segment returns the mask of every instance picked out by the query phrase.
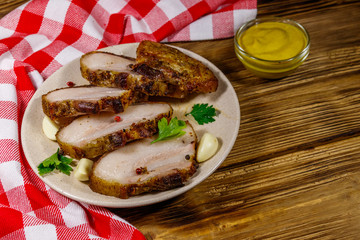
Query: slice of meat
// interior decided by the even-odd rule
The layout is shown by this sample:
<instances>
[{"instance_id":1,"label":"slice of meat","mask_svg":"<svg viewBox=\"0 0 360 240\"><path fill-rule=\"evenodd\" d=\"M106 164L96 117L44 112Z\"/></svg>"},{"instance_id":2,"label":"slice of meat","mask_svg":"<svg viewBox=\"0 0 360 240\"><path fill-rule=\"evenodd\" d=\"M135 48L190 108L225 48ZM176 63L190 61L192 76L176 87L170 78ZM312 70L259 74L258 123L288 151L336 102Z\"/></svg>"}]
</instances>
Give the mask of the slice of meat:
<instances>
[{"instance_id":1,"label":"slice of meat","mask_svg":"<svg viewBox=\"0 0 360 240\"><path fill-rule=\"evenodd\" d=\"M165 141L162 141L151 144L151 141L155 139L154 137L141 140L131 143L122 148L105 155L94 164L90 178L90 188L94 191L103 194L121 198L125 198L147 192L156 191L162 191L182 186L196 171L197 165L195 158L196 135L190 124L187 122L186 134L178 138Z\"/></svg>"},{"instance_id":2,"label":"slice of meat","mask_svg":"<svg viewBox=\"0 0 360 240\"><path fill-rule=\"evenodd\" d=\"M57 141L64 153L74 158L79 159L83 157L93 159L115 149L122 147L128 142L138 139L149 137L157 132L157 122L164 117L170 119L173 111L172 107L166 103L146 103L129 106L122 114L105 113L105 112L99 114L82 116L76 119L66 126L60 129L56 136Z\"/></svg>"},{"instance_id":3,"label":"slice of meat","mask_svg":"<svg viewBox=\"0 0 360 240\"><path fill-rule=\"evenodd\" d=\"M76 87L63 88L54 90L42 96L42 105L44 113L53 120L73 117L88 114L95 114L104 111L108 111L116 113L123 112L134 100L134 93L130 90L123 90L116 88L112 88L92 86L78 86Z\"/></svg>"},{"instance_id":4,"label":"slice of meat","mask_svg":"<svg viewBox=\"0 0 360 240\"><path fill-rule=\"evenodd\" d=\"M177 89L177 87L164 80L164 75L159 71L148 68L138 68L139 73L132 70L131 66L135 64L135 59L128 58L124 56L100 51L95 51L84 54L81 58L80 63L82 76L90 82L90 84L98 86L115 87L123 89L129 89L151 96L164 96L183 97L183 93Z\"/></svg>"},{"instance_id":5,"label":"slice of meat","mask_svg":"<svg viewBox=\"0 0 360 240\"><path fill-rule=\"evenodd\" d=\"M137 48L137 56L136 60L119 55L103 52L91 52L83 55L80 60L82 76L92 84L100 86L117 87L124 89L130 89L151 96L161 96L179 98L183 98L192 93L207 93L216 91L218 84L218 80L209 68L199 61L191 57L172 47L159 43L148 41L142 41Z\"/></svg>"},{"instance_id":6,"label":"slice of meat","mask_svg":"<svg viewBox=\"0 0 360 240\"><path fill-rule=\"evenodd\" d=\"M208 93L216 91L218 84L218 80L210 69L201 62L193 58L174 48L164 44L145 40L140 43L137 50L136 64L132 66L133 71L148 76L148 68L155 72L161 72L164 76L163 78L170 84L177 87L177 90L186 95L190 93Z\"/></svg>"},{"instance_id":7,"label":"slice of meat","mask_svg":"<svg viewBox=\"0 0 360 240\"><path fill-rule=\"evenodd\" d=\"M127 81L131 82L135 82L141 79L142 76L132 71L133 70L129 67L135 63L135 59L121 55L117 55L112 53L100 51L93 51L83 55L80 59L80 68L82 76L89 81L92 85L110 87L117 87L125 89L130 89L127 85Z\"/></svg>"}]
</instances>

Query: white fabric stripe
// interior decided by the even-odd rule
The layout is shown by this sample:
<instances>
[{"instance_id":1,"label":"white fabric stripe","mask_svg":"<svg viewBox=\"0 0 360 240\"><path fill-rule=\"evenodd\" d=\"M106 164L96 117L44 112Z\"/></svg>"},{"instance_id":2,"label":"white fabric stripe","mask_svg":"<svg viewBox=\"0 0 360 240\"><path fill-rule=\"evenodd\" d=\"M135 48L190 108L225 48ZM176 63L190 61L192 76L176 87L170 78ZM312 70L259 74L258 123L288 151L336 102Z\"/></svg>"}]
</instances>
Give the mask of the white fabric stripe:
<instances>
[{"instance_id":1,"label":"white fabric stripe","mask_svg":"<svg viewBox=\"0 0 360 240\"><path fill-rule=\"evenodd\" d=\"M59 53L55 58L55 60L59 62L60 64L64 65L68 63L73 59L75 59L83 55L83 52L81 52L75 48L70 45L65 48L60 52Z\"/></svg>"},{"instance_id":2,"label":"white fabric stripe","mask_svg":"<svg viewBox=\"0 0 360 240\"><path fill-rule=\"evenodd\" d=\"M22 175L21 174L21 166L20 162L14 161L8 161L10 162L5 162L1 164L0 165L0 180L4 189L5 193L6 192L16 187L20 186L24 184Z\"/></svg>"},{"instance_id":3,"label":"white fabric stripe","mask_svg":"<svg viewBox=\"0 0 360 240\"><path fill-rule=\"evenodd\" d=\"M240 26L249 21L255 18L257 14L257 10L255 9L239 9L233 11L234 23L234 34L236 34L236 32L240 27Z\"/></svg>"},{"instance_id":4,"label":"white fabric stripe","mask_svg":"<svg viewBox=\"0 0 360 240\"><path fill-rule=\"evenodd\" d=\"M165 14L169 19L173 19L174 18L180 14L186 11L187 9L180 1L168 0L163 0L159 2L158 1L157 5Z\"/></svg>"},{"instance_id":5,"label":"white fabric stripe","mask_svg":"<svg viewBox=\"0 0 360 240\"><path fill-rule=\"evenodd\" d=\"M141 33L145 33L152 34L152 32L149 27L147 23L143 20L138 20L135 18L131 16L129 16L129 19L131 23L132 33L132 34Z\"/></svg>"},{"instance_id":6,"label":"white fabric stripe","mask_svg":"<svg viewBox=\"0 0 360 240\"><path fill-rule=\"evenodd\" d=\"M99 40L102 40L103 35L105 31L105 29L99 25L93 17L94 16L89 15L89 16L85 22L82 29L83 33L84 33L90 36Z\"/></svg>"},{"instance_id":7,"label":"white fabric stripe","mask_svg":"<svg viewBox=\"0 0 360 240\"><path fill-rule=\"evenodd\" d=\"M9 37L16 31L9 29L5 28L1 26L0 27L0 39L4 39Z\"/></svg>"},{"instance_id":8,"label":"white fabric stripe","mask_svg":"<svg viewBox=\"0 0 360 240\"><path fill-rule=\"evenodd\" d=\"M74 202L70 202L66 207L60 210L64 221L66 226L70 228L72 228L87 223L87 218L85 213L81 207L76 203Z\"/></svg>"},{"instance_id":9,"label":"white fabric stripe","mask_svg":"<svg viewBox=\"0 0 360 240\"><path fill-rule=\"evenodd\" d=\"M14 63L15 61L12 55L8 50L7 52L6 52L0 56L0 69L3 70L12 70L14 67Z\"/></svg>"},{"instance_id":10,"label":"white fabric stripe","mask_svg":"<svg viewBox=\"0 0 360 240\"><path fill-rule=\"evenodd\" d=\"M35 52L46 47L50 44L52 43L45 35L37 34L33 34L29 35L24 38L30 45L33 51L34 52Z\"/></svg>"},{"instance_id":11,"label":"white fabric stripe","mask_svg":"<svg viewBox=\"0 0 360 240\"><path fill-rule=\"evenodd\" d=\"M127 1L115 1L103 0L99 0L98 3L100 5L106 10L110 13L117 13L121 10L127 5Z\"/></svg>"},{"instance_id":12,"label":"white fabric stripe","mask_svg":"<svg viewBox=\"0 0 360 240\"><path fill-rule=\"evenodd\" d=\"M190 39L193 40L213 39L213 30L212 17L211 15L207 15L203 17L194 22L189 25L190 29Z\"/></svg>"},{"instance_id":13,"label":"white fabric stripe","mask_svg":"<svg viewBox=\"0 0 360 240\"><path fill-rule=\"evenodd\" d=\"M63 23L65 23L64 22L66 15L67 12L70 5L70 2L68 1L62 1L54 0L50 0L47 5L46 8L44 15L45 18L51 19L58 22Z\"/></svg>"},{"instance_id":14,"label":"white fabric stripe","mask_svg":"<svg viewBox=\"0 0 360 240\"><path fill-rule=\"evenodd\" d=\"M25 236L27 240L54 240L58 239L57 237L55 225L51 224L45 224L47 225L42 225L30 226L24 227Z\"/></svg>"},{"instance_id":15,"label":"white fabric stripe","mask_svg":"<svg viewBox=\"0 0 360 240\"><path fill-rule=\"evenodd\" d=\"M99 236L96 236L92 234L90 234L87 236L91 239L99 239Z\"/></svg>"},{"instance_id":16,"label":"white fabric stripe","mask_svg":"<svg viewBox=\"0 0 360 240\"><path fill-rule=\"evenodd\" d=\"M28 72L28 75L31 80L32 83L36 90L37 89L38 89L43 82L44 81L42 77L38 71L34 70L35 71Z\"/></svg>"},{"instance_id":17,"label":"white fabric stripe","mask_svg":"<svg viewBox=\"0 0 360 240\"><path fill-rule=\"evenodd\" d=\"M1 128L0 135L0 139L12 139L18 142L19 139L18 134L18 125L16 121L12 120L4 119L0 119L0 124Z\"/></svg>"},{"instance_id":18,"label":"white fabric stripe","mask_svg":"<svg viewBox=\"0 0 360 240\"><path fill-rule=\"evenodd\" d=\"M10 84L0 84L0 101L11 101L17 103L17 99L16 88L14 85Z\"/></svg>"}]
</instances>

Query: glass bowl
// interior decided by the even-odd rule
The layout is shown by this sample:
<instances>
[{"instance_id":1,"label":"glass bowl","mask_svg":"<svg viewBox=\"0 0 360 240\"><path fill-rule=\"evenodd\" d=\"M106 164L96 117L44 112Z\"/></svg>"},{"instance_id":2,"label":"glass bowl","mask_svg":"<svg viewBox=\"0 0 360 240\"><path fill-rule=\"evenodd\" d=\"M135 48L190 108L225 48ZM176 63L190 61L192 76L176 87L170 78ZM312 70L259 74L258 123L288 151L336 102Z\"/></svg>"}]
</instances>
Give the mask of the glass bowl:
<instances>
[{"instance_id":1,"label":"glass bowl","mask_svg":"<svg viewBox=\"0 0 360 240\"><path fill-rule=\"evenodd\" d=\"M266 18L258 18L250 21L241 26L237 31L234 38L235 52L238 58L247 69L260 78L271 79L276 79L285 77L297 69L305 60L309 54L310 44L310 38L308 33L305 28L295 21L289 19L274 17L268 17ZM266 50L264 46L269 42L269 44L276 44L282 40L286 39L293 42L298 41L303 41L302 45L299 51L293 55L283 59L271 59L268 57L263 57L255 54L251 54L250 51L245 51L246 47L244 39L244 34L249 28L263 26L265 24L257 25L261 23L272 24L278 24L278 26L284 26L286 28L278 30L277 35L272 35L273 39L269 39L269 35L264 32L261 34L252 35L252 40L257 42L257 51L261 51L263 47ZM292 41L286 34L285 29L290 27L298 34L294 34ZM274 57L281 51L273 51ZM277 40L278 35L281 39ZM292 25L288 27L286 24ZM297 30L292 27L293 25ZM273 30L273 28L267 31Z\"/></svg>"}]
</instances>

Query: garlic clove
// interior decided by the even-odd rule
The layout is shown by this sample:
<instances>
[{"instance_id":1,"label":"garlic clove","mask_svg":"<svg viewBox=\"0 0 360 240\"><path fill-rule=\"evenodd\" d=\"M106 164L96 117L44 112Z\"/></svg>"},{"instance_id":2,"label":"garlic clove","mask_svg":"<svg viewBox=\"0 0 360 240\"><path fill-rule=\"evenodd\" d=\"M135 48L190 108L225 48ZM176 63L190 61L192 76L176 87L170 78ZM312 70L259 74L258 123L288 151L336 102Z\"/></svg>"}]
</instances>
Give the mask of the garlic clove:
<instances>
[{"instance_id":1,"label":"garlic clove","mask_svg":"<svg viewBox=\"0 0 360 240\"><path fill-rule=\"evenodd\" d=\"M210 133L206 132L202 137L199 143L197 150L197 160L198 162L202 162L207 160L213 156L216 152L218 148L218 140L215 136Z\"/></svg>"},{"instance_id":2,"label":"garlic clove","mask_svg":"<svg viewBox=\"0 0 360 240\"><path fill-rule=\"evenodd\" d=\"M42 127L43 131L47 138L49 138L51 140L56 141L56 133L58 132L59 128L60 127L47 116L46 115L43 119L42 123Z\"/></svg>"},{"instance_id":3,"label":"garlic clove","mask_svg":"<svg viewBox=\"0 0 360 240\"><path fill-rule=\"evenodd\" d=\"M77 167L75 169L74 174L75 178L79 180L80 181L88 181L89 179L89 175L93 165L93 161L86 158L82 158L78 163Z\"/></svg>"}]
</instances>

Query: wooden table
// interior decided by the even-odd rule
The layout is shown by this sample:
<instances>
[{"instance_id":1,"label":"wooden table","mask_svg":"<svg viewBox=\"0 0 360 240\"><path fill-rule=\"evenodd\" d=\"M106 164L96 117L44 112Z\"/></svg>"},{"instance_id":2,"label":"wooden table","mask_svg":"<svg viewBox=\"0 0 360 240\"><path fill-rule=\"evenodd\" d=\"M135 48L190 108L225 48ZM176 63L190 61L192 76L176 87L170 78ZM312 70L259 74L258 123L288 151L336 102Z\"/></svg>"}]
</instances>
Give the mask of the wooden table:
<instances>
[{"instance_id":1,"label":"wooden table","mask_svg":"<svg viewBox=\"0 0 360 240\"><path fill-rule=\"evenodd\" d=\"M360 2L356 0L340 1L264 1L258 1L258 17L269 16L280 16L290 18L299 22L308 29L311 39L311 48L309 57L303 65L291 76L278 80L264 80L253 76L242 66L235 56L232 39L198 42L175 43L173 44L198 53L212 62L224 72L231 82L237 93L241 108L241 125L237 140L231 152L219 169L201 184L182 195L173 199L153 205L129 209L110 209L115 213L133 224L149 239L324 239L360 239L360 56ZM25 1L5 1L10 2L27 2Z\"/></svg>"}]
</instances>

